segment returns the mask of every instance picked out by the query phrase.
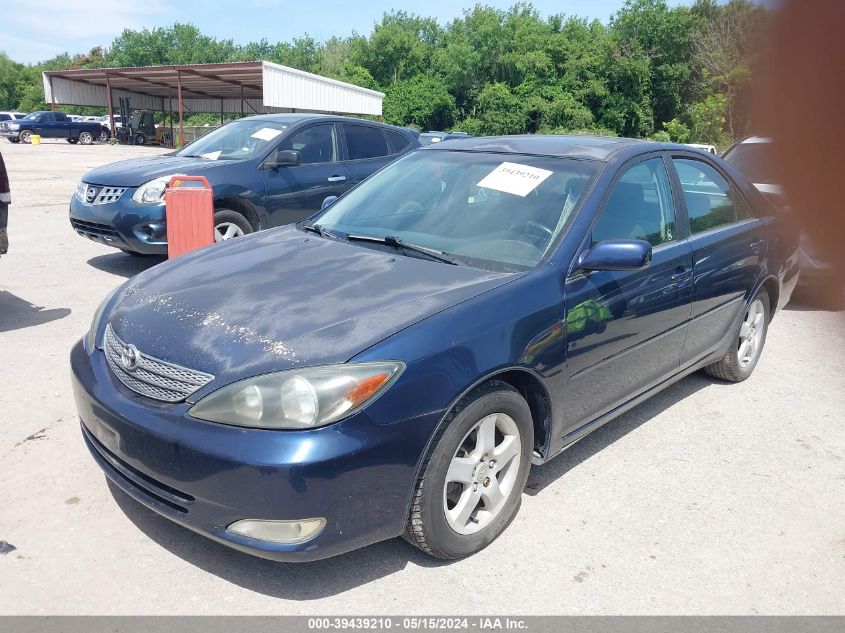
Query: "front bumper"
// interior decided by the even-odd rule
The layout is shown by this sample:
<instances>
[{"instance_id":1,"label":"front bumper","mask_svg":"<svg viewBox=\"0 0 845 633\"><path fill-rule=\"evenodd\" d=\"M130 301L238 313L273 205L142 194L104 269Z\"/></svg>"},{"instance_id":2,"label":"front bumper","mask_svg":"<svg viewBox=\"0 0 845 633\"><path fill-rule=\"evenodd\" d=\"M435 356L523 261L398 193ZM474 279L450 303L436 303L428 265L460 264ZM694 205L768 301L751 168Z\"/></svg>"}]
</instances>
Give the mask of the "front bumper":
<instances>
[{"instance_id":1,"label":"front bumper","mask_svg":"<svg viewBox=\"0 0 845 633\"><path fill-rule=\"evenodd\" d=\"M13 130L2 128L0 131L0 135L9 138L17 138L19 134L19 130Z\"/></svg>"},{"instance_id":2,"label":"front bumper","mask_svg":"<svg viewBox=\"0 0 845 633\"><path fill-rule=\"evenodd\" d=\"M123 250L147 254L163 255L167 253L165 205L141 205L131 199L136 188L128 188L116 202L96 205L83 203L75 194L71 199L69 213L71 225L78 234L94 241Z\"/></svg>"},{"instance_id":3,"label":"front bumper","mask_svg":"<svg viewBox=\"0 0 845 633\"><path fill-rule=\"evenodd\" d=\"M256 556L280 561L305 561L325 558L399 535L403 531L420 458L435 417L390 424L376 424L364 411L342 422L310 431L274 431L247 429L196 420L187 415L188 404L165 405L133 394L112 376L100 349L89 355L80 341L71 352L73 390L86 444L107 476L132 497L165 517L221 543ZM296 520L324 516L328 524L314 539L298 544L282 544L236 535L226 528L239 519Z\"/></svg>"}]
</instances>

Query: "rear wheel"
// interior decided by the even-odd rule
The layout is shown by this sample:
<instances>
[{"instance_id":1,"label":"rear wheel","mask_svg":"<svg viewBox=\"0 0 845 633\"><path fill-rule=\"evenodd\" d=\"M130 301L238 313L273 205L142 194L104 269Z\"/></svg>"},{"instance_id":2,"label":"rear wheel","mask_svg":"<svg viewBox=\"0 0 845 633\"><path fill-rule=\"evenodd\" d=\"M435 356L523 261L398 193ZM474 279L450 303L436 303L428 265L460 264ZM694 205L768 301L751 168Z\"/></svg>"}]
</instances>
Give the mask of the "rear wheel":
<instances>
[{"instance_id":1,"label":"rear wheel","mask_svg":"<svg viewBox=\"0 0 845 633\"><path fill-rule=\"evenodd\" d=\"M79 141L77 139L73 139L69 138L67 139L66 139L69 144L75 144Z\"/></svg>"},{"instance_id":2,"label":"rear wheel","mask_svg":"<svg viewBox=\"0 0 845 633\"><path fill-rule=\"evenodd\" d=\"M27 130L23 130L25 131L20 132L19 137L20 142L27 143L31 143L31 139L32 135L31 131Z\"/></svg>"},{"instance_id":3,"label":"rear wheel","mask_svg":"<svg viewBox=\"0 0 845 633\"><path fill-rule=\"evenodd\" d=\"M133 138L133 143L136 145L143 145L146 143L146 139L145 135L140 133L136 133Z\"/></svg>"},{"instance_id":4,"label":"rear wheel","mask_svg":"<svg viewBox=\"0 0 845 633\"><path fill-rule=\"evenodd\" d=\"M436 558L455 559L472 554L486 547L506 528L517 512L530 468L533 445L533 425L530 410L524 398L508 384L498 381L491 381L476 390L457 406L444 423L433 442L417 484L404 536L410 543Z\"/></svg>"},{"instance_id":5,"label":"rear wheel","mask_svg":"<svg viewBox=\"0 0 845 633\"><path fill-rule=\"evenodd\" d=\"M9 137L8 140L12 143L19 143L19 138L15 138Z\"/></svg>"},{"instance_id":6,"label":"rear wheel","mask_svg":"<svg viewBox=\"0 0 845 633\"><path fill-rule=\"evenodd\" d=\"M94 135L90 132L84 131L79 134L78 139L81 145L88 145L92 144L94 140Z\"/></svg>"},{"instance_id":7,"label":"rear wheel","mask_svg":"<svg viewBox=\"0 0 845 633\"><path fill-rule=\"evenodd\" d=\"M237 212L230 209L221 208L214 211L214 222L215 228L214 232L215 242L220 242L239 237L241 237L254 231L252 226L245 216Z\"/></svg>"},{"instance_id":8,"label":"rear wheel","mask_svg":"<svg viewBox=\"0 0 845 633\"><path fill-rule=\"evenodd\" d=\"M710 375L731 382L741 382L750 376L759 360L765 342L770 315L770 304L768 295L765 290L760 290L748 305L736 339L722 359L706 367L705 371Z\"/></svg>"}]
</instances>

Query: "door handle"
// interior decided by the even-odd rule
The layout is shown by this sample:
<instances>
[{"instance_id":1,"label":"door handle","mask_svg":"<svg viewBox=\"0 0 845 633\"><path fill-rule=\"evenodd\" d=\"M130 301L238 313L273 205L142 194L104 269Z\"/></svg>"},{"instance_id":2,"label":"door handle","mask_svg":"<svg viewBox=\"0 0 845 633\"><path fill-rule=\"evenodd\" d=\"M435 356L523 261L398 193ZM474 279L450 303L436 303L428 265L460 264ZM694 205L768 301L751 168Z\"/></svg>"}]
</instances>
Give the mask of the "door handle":
<instances>
[{"instance_id":1,"label":"door handle","mask_svg":"<svg viewBox=\"0 0 845 633\"><path fill-rule=\"evenodd\" d=\"M342 182L346 181L346 176L343 176L338 175L334 176L331 176L327 178L328 182Z\"/></svg>"},{"instance_id":2,"label":"door handle","mask_svg":"<svg viewBox=\"0 0 845 633\"><path fill-rule=\"evenodd\" d=\"M676 267L675 272L671 277L671 281L675 283L679 287L681 287L689 281L692 277L692 270L687 270L685 266L679 265L681 266Z\"/></svg>"}]
</instances>

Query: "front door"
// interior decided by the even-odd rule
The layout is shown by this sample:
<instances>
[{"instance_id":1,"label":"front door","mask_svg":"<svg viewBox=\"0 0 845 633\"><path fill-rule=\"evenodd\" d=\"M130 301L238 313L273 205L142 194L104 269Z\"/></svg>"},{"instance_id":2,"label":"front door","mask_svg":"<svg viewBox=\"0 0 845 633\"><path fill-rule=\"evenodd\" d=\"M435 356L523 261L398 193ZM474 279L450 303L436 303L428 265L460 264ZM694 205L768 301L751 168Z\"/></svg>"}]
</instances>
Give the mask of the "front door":
<instances>
[{"instance_id":1,"label":"front door","mask_svg":"<svg viewBox=\"0 0 845 633\"><path fill-rule=\"evenodd\" d=\"M658 156L624 167L592 229L591 244L610 239L641 239L653 244L652 262L642 270L576 272L567 279L565 289L569 385L565 410L565 435L572 436L596 418L614 409L678 370L690 313L691 295L692 254L675 220L675 203L666 166L662 157Z\"/></svg>"},{"instance_id":2,"label":"front door","mask_svg":"<svg viewBox=\"0 0 845 633\"><path fill-rule=\"evenodd\" d=\"M339 160L339 148L336 127L334 123L322 123L309 126L293 133L279 144L276 150L294 150L300 153L300 165L263 170L265 181L265 197L270 226L279 226L305 219L320 209L324 199L329 196L342 194L348 189L345 164ZM272 153L268 160L274 159Z\"/></svg>"}]
</instances>

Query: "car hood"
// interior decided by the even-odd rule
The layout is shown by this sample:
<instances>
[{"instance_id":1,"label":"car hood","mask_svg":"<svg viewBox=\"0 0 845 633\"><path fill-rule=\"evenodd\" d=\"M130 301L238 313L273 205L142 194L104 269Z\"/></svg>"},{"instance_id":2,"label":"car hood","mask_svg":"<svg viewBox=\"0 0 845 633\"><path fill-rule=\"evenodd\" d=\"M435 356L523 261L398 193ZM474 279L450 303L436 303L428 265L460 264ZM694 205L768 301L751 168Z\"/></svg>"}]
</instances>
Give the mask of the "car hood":
<instances>
[{"instance_id":1,"label":"car hood","mask_svg":"<svg viewBox=\"0 0 845 633\"><path fill-rule=\"evenodd\" d=\"M90 184L111 186L130 187L136 187L158 177L173 174L193 174L219 163L196 157L182 157L170 155L160 155L151 157L134 158L105 165L94 169L85 174L82 180Z\"/></svg>"},{"instance_id":2,"label":"car hood","mask_svg":"<svg viewBox=\"0 0 845 633\"><path fill-rule=\"evenodd\" d=\"M323 238L289 227L283 227L207 248L154 267L128 281L108 319L114 331L124 342L134 344L141 352L169 362L216 375L209 389L252 375L296 367L344 362L385 338L436 313L515 278L514 274L493 273L405 256Z\"/></svg>"}]
</instances>

